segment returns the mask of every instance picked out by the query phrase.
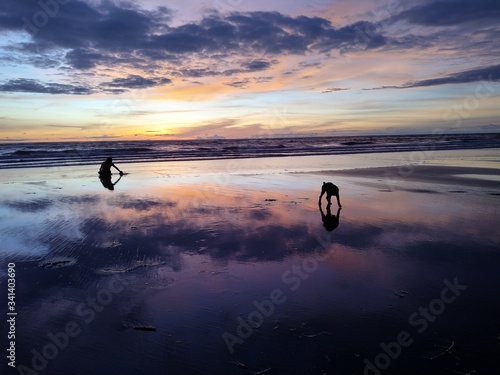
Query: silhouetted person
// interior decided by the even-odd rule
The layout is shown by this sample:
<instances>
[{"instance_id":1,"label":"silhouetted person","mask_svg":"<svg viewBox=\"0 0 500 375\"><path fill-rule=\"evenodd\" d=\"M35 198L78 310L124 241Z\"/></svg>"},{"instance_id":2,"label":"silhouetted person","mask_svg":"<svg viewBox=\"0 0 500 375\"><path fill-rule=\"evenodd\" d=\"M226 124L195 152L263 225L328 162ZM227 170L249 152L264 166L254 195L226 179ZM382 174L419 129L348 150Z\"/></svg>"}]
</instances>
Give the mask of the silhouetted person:
<instances>
[{"instance_id":1,"label":"silhouetted person","mask_svg":"<svg viewBox=\"0 0 500 375\"><path fill-rule=\"evenodd\" d=\"M111 157L108 157L101 165L100 169L99 170L99 176L104 178L112 175L111 171L111 167L113 167L117 170L119 171L121 177L123 173L113 162Z\"/></svg>"},{"instance_id":2,"label":"silhouetted person","mask_svg":"<svg viewBox=\"0 0 500 375\"><path fill-rule=\"evenodd\" d=\"M326 216L322 210L321 201L319 201L319 208L321 213L323 224L326 230L330 232L337 228L339 224L340 215L341 207L338 208L336 216L332 215L331 210L331 204L330 202L327 206L327 211Z\"/></svg>"},{"instance_id":3,"label":"silhouetted person","mask_svg":"<svg viewBox=\"0 0 500 375\"><path fill-rule=\"evenodd\" d=\"M337 186L330 182L323 182L321 193L319 197L319 203L321 206L321 200L323 195L326 193L327 197L327 201L330 206L331 204L331 197L334 196L336 197L338 205L341 209L342 206L340 202L339 193L339 189Z\"/></svg>"}]
</instances>

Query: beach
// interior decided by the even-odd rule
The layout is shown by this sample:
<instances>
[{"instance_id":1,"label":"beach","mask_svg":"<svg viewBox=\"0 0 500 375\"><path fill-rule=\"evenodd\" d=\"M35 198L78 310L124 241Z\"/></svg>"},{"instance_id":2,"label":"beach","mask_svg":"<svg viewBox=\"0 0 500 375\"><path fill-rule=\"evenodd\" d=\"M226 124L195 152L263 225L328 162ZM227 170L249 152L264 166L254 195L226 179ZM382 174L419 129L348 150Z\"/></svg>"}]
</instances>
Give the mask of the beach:
<instances>
[{"instance_id":1,"label":"beach","mask_svg":"<svg viewBox=\"0 0 500 375\"><path fill-rule=\"evenodd\" d=\"M99 181L96 165L4 169L0 178L1 288L3 317L13 318L15 338L9 339L7 325L2 334L3 352L14 352L15 360L2 361L2 374L125 374L440 374L493 373L500 347L500 301L498 297L500 253L500 149L412 152L397 152L268 158L135 163L114 162L127 174L112 176L111 184ZM329 208L325 197L317 204L323 182L332 182L340 188L341 210L334 197ZM15 305L7 305L7 284L15 273Z\"/></svg>"}]
</instances>

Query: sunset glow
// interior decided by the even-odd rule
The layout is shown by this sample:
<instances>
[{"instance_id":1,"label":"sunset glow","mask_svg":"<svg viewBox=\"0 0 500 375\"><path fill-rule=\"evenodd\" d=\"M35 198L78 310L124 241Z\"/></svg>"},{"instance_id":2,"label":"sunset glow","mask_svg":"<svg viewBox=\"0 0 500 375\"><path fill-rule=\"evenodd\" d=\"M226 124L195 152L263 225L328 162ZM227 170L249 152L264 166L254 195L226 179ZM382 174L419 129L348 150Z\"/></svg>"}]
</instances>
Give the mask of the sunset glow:
<instances>
[{"instance_id":1,"label":"sunset glow","mask_svg":"<svg viewBox=\"0 0 500 375\"><path fill-rule=\"evenodd\" d=\"M174 139L352 135L361 134L409 134L432 133L436 128L448 132L498 132L500 128L500 66L497 59L500 54L500 6L498 1L430 0L421 1L391 0L346 0L244 1L240 0L105 2L85 0L43 0L39 2L3 0L0 9L0 142L127 139Z\"/></svg>"}]
</instances>

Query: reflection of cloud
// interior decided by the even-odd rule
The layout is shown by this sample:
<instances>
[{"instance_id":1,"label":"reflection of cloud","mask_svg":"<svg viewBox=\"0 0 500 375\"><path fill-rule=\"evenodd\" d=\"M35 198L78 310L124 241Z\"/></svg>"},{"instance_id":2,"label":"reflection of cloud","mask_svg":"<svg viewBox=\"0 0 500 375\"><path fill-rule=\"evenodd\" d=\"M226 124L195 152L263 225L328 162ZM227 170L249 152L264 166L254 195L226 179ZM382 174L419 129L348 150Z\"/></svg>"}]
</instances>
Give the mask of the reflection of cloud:
<instances>
[{"instance_id":1,"label":"reflection of cloud","mask_svg":"<svg viewBox=\"0 0 500 375\"><path fill-rule=\"evenodd\" d=\"M100 198L95 196L85 195L81 196L64 196L59 199L59 201L64 203L71 204L97 204L100 202Z\"/></svg>"},{"instance_id":2,"label":"reflection of cloud","mask_svg":"<svg viewBox=\"0 0 500 375\"><path fill-rule=\"evenodd\" d=\"M59 256L74 257L78 251L78 262L96 270L109 269L126 269L137 266L137 261L148 259L147 265L160 265L182 270L182 254L202 254L217 260L229 261L233 260L258 262L281 260L293 254L309 254L318 250L318 233L323 233L322 223L316 207L282 199L275 194L276 200L268 201L270 190L221 193L221 185L197 184L183 187L171 185L166 189L101 196L88 195L76 196L64 195L45 200L32 200L6 201L1 204L3 218L16 211L16 224L2 219L0 230L5 236L5 243L18 246L22 237L23 248L38 244L37 250ZM384 207L369 209L368 219L364 217L367 208L350 201L350 211L342 212L339 226L332 236L332 244L355 251L378 250L390 253L422 248L428 242L422 233L434 233L438 230L444 238L455 230L455 223L441 217L430 217L414 211L409 218L405 206L393 211L392 222L374 219ZM455 233L454 238L459 238L467 246L469 234L459 235ZM176 249L175 254L171 252L172 246Z\"/></svg>"},{"instance_id":3,"label":"reflection of cloud","mask_svg":"<svg viewBox=\"0 0 500 375\"><path fill-rule=\"evenodd\" d=\"M44 211L55 203L51 200L47 199L34 199L36 200L22 201L24 200L2 202L3 205L21 212L28 213L33 212Z\"/></svg>"},{"instance_id":4,"label":"reflection of cloud","mask_svg":"<svg viewBox=\"0 0 500 375\"><path fill-rule=\"evenodd\" d=\"M63 208L70 202L75 202L75 197L64 197L67 203L59 202L50 198L9 200L0 201L0 231L2 235L2 252L11 254L13 256L25 256L39 258L56 248L72 247L82 239L81 224L80 217ZM82 200L87 205L91 205L93 201Z\"/></svg>"},{"instance_id":5,"label":"reflection of cloud","mask_svg":"<svg viewBox=\"0 0 500 375\"><path fill-rule=\"evenodd\" d=\"M47 333L60 331L68 321L76 323L83 331L72 344L72 349L52 363L56 369L79 367L81 373L106 373L113 364L132 375L140 365L147 374L203 372L207 368L219 368L219 373L234 373L234 364L217 357L223 331L235 333L239 317L247 318L256 305L253 301L264 301L277 287L288 300L275 309L273 317L266 318L243 350L252 353L269 352L278 363L288 364L283 373L307 373L311 363L328 366L323 354L340 353L339 358L351 358L340 365L347 369L360 362L344 342L357 335L363 348L368 326L370 338L382 334L397 321L404 323L417 306L432 300L441 289L443 277L452 280L458 272L460 282L479 292L469 299L470 310L490 311L495 290L484 288L496 273L498 262L496 212L484 208L486 196L441 194L430 201L423 195L405 193L380 193L339 176L345 199L340 225L327 241L316 202L322 178L319 174L290 175L274 174L275 167L265 168L265 175L240 176L246 171L263 163L247 161L247 169L233 172L214 173L215 163L181 163L179 169L192 169L178 177L161 178L153 171L176 168L167 164L151 164L144 172L132 174L118 194L92 190L87 174L77 171L68 176L66 189L48 192L54 204L35 212L25 226L14 225L18 233L4 230L19 214L5 221L3 213L14 213L13 209L1 206L2 257L13 262L25 257L28 261L18 263L20 285L18 299L23 305L23 325L18 338L20 353L29 354L34 346L38 352L51 341ZM28 258L16 248L33 249L14 240L27 234L45 245ZM82 236L75 241L65 241L61 228L66 225L79 226ZM82 305L95 315L89 323L80 313ZM133 327L154 326L157 332L136 332ZM106 365L100 372L84 353ZM402 301L393 292L404 288L410 292ZM223 183L203 183L213 177L228 177ZM493 310L482 323L496 323ZM320 239L327 243L325 251L317 251ZM155 360L136 365L137 359L149 357ZM290 365L289 353L301 353ZM66 267L54 270L40 267L45 265ZM262 368L258 362L244 361L255 368ZM290 283L292 275L298 282L297 287ZM378 341L373 343L374 352L379 350ZM5 255L5 245L14 249ZM148 339L158 345L143 345ZM28 180L37 178L34 169ZM291 277L284 280L285 271ZM416 357L423 353L417 348Z\"/></svg>"},{"instance_id":6,"label":"reflection of cloud","mask_svg":"<svg viewBox=\"0 0 500 375\"><path fill-rule=\"evenodd\" d=\"M338 231L334 233L335 242L354 249L361 250L372 248L379 240L380 236L384 234L384 230L383 227L368 223L361 223L361 222L350 224L347 222L343 222L341 217L342 231ZM364 235L360 235L361 232Z\"/></svg>"},{"instance_id":7,"label":"reflection of cloud","mask_svg":"<svg viewBox=\"0 0 500 375\"><path fill-rule=\"evenodd\" d=\"M148 211L154 208L159 206L164 207L169 207L171 208L176 206L176 202L163 202L155 200L139 199L134 200L126 200L123 202L115 202L116 205L124 209L132 209L136 211Z\"/></svg>"}]
</instances>

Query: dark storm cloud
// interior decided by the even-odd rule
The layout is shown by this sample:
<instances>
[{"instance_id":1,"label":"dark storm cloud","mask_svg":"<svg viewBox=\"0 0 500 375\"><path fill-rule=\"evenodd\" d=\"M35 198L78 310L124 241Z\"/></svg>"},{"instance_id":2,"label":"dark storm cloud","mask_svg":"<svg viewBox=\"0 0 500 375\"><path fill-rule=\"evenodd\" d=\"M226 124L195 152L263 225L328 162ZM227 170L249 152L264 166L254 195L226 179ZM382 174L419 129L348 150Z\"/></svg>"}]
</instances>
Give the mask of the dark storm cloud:
<instances>
[{"instance_id":1,"label":"dark storm cloud","mask_svg":"<svg viewBox=\"0 0 500 375\"><path fill-rule=\"evenodd\" d=\"M0 92L23 92L47 94L59 94L82 95L88 95L93 93L93 90L85 86L67 84L49 83L45 83L32 79L12 79L0 85Z\"/></svg>"},{"instance_id":2,"label":"dark storm cloud","mask_svg":"<svg viewBox=\"0 0 500 375\"><path fill-rule=\"evenodd\" d=\"M75 69L90 69L100 65L112 65L113 58L125 53L129 58L132 52L142 47L150 38L153 32L158 32L169 18L170 12L162 6L153 12L137 9L129 4L118 6L109 1L93 6L82 1L72 0L65 4L59 4L55 1L47 0L46 3L57 4L45 12L38 2L29 1L3 0L0 4L0 30L23 31L33 36L33 43L26 43L26 47L37 50L32 53L41 53L40 47L50 46L56 49L68 51L64 62Z\"/></svg>"},{"instance_id":3,"label":"dark storm cloud","mask_svg":"<svg viewBox=\"0 0 500 375\"><path fill-rule=\"evenodd\" d=\"M347 28L335 29L328 20L315 17L313 18L303 16L294 18L286 16L276 12L249 12L247 13L232 13L228 16L214 15L205 17L197 24L192 23L173 28L169 28L165 33L148 38L144 45L145 49L162 50L175 54L201 53L205 55L214 54L240 54L263 53L272 55L287 54L304 54L309 51L316 50L331 50L337 48L344 43L357 44L356 34L360 32L357 25ZM254 69L266 68L264 62L254 61ZM381 35L374 35L373 39L380 40Z\"/></svg>"},{"instance_id":4,"label":"dark storm cloud","mask_svg":"<svg viewBox=\"0 0 500 375\"><path fill-rule=\"evenodd\" d=\"M121 8L108 0L93 6L83 1L72 0L62 4L49 0L37 2L31 1L3 0L0 5L0 29L15 30L24 30L34 36L36 40L53 43L58 46L70 49L92 46L116 51L124 48L128 49L143 42L144 35L159 27L168 19L169 11L163 7L153 12L135 8L131 3L121 3ZM40 3L51 4L43 8Z\"/></svg>"},{"instance_id":5,"label":"dark storm cloud","mask_svg":"<svg viewBox=\"0 0 500 375\"><path fill-rule=\"evenodd\" d=\"M412 81L399 86L386 86L375 88L373 90L384 89L400 89L420 87L438 86L448 84L456 84L476 82L485 81L490 82L499 81L500 77L500 65L495 65L487 67L469 70L456 73L440 78L427 79L418 81Z\"/></svg>"},{"instance_id":6,"label":"dark storm cloud","mask_svg":"<svg viewBox=\"0 0 500 375\"><path fill-rule=\"evenodd\" d=\"M236 12L226 15L208 15L196 23L189 23L173 27L167 25L171 12L165 8L159 8L154 11L143 10L126 3L120 7L108 1L93 5L77 0L57 5L57 12L44 18L36 19L41 10L40 5L33 1L3 0L0 5L0 29L18 31L23 30L33 36L35 43L42 43L69 50L66 56L66 63L76 69L90 69L101 63L106 62L105 55L126 54L147 57L151 59L175 59L180 55L199 54L203 56L214 54L264 53L269 54L303 54L311 50L331 50L337 48L344 43L357 44L356 35L361 25L357 24L339 29L334 28L328 20L316 17L289 17L276 12ZM377 46L383 44L383 36L374 34L372 39ZM256 70L266 68L265 64L257 61L250 67Z\"/></svg>"},{"instance_id":7,"label":"dark storm cloud","mask_svg":"<svg viewBox=\"0 0 500 375\"><path fill-rule=\"evenodd\" d=\"M81 70L85 70L90 69L95 67L105 59L105 55L97 52L93 52L82 48L78 48L68 52L65 57L68 64L74 68Z\"/></svg>"},{"instance_id":8,"label":"dark storm cloud","mask_svg":"<svg viewBox=\"0 0 500 375\"><path fill-rule=\"evenodd\" d=\"M385 48L407 50L414 48L426 48L438 42L412 35L388 37L382 25L400 20L420 25L453 25L474 20L480 21L499 18L499 1L438 0L415 6L379 24L363 20L337 28L327 18L302 16L292 17L276 12L239 12L206 14L200 21L171 25L173 11L161 6L153 10L141 9L132 3L105 1L99 3L73 0L60 4L55 0L30 1L2 0L0 4L0 31L13 31L31 35L32 41L11 47L15 57L3 56L4 61L11 58L42 68L58 68L70 77L83 71L94 73L109 70L138 71L137 76L119 77L108 83L95 83L93 88L51 83L42 83L34 80L14 79L0 84L0 90L18 92L88 94L93 92L121 93L131 89L147 88L170 83L170 78L158 78L154 76L177 78L230 77L248 73L266 71L279 62L280 57L288 55L328 54L339 51L359 51ZM467 81L463 76L455 75L439 79L410 83L402 87L431 86L446 81ZM246 77L237 77L227 84L238 87L244 86ZM103 77L95 75L95 81L102 81ZM44 10L41 4L53 4Z\"/></svg>"},{"instance_id":9,"label":"dark storm cloud","mask_svg":"<svg viewBox=\"0 0 500 375\"><path fill-rule=\"evenodd\" d=\"M496 20L497 24L500 16L500 1L496 0L438 0L415 6L401 13L395 17L395 20L405 20L413 24L428 26L447 26L460 24L473 21L479 21Z\"/></svg>"},{"instance_id":10,"label":"dark storm cloud","mask_svg":"<svg viewBox=\"0 0 500 375\"><path fill-rule=\"evenodd\" d=\"M44 68L58 68L70 76L79 71L92 71L98 68L115 70L120 68L137 69L143 72L158 70L175 78L229 77L247 73L266 71L278 62L279 55L297 54L304 55L309 52L319 52L326 53L346 45L358 48L376 48L385 44L385 38L370 27L372 32L368 43L359 37L361 27L368 28L370 23L361 23L337 29L328 20L317 17L290 17L277 12L239 12L205 15L201 20L172 27L169 23L172 12L163 6L151 12L127 3L115 4L109 1L91 4L81 0L72 0L62 5L53 0L45 0L53 6L44 10L40 3L32 1L3 0L0 4L0 30L18 31L31 35L33 41L14 48L18 60ZM131 89L140 89L171 83L170 78L150 78L151 74L139 74L135 76L121 77L106 83L99 83L91 89L78 86L39 82L32 80L11 80L0 85L1 91L61 94L88 94L93 91L119 94ZM243 87L248 81L244 78L237 78L227 84L234 87ZM232 62L234 66L221 69L222 62ZM247 60L235 65L237 58L243 58ZM268 58L256 57L265 54Z\"/></svg>"}]
</instances>

